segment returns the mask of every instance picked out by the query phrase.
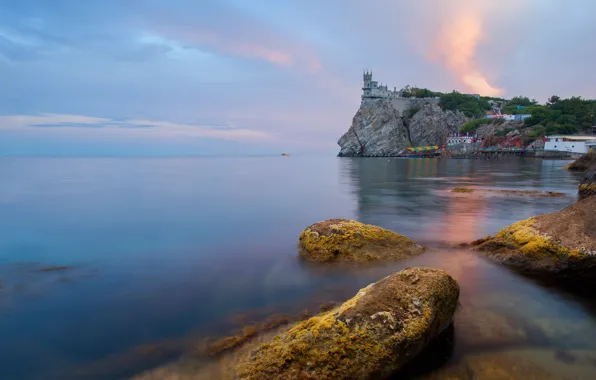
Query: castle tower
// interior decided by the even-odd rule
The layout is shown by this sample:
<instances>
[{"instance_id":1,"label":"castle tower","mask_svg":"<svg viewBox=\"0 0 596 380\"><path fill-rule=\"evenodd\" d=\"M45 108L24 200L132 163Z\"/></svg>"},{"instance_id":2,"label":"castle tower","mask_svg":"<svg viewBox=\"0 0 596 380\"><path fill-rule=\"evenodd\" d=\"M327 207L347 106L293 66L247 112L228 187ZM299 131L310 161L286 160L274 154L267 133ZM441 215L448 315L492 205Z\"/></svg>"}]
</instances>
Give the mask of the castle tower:
<instances>
[{"instance_id":1,"label":"castle tower","mask_svg":"<svg viewBox=\"0 0 596 380\"><path fill-rule=\"evenodd\" d=\"M363 89L362 99L368 98L372 96L372 89L373 85L372 78L372 72L364 71L363 76L363 86L362 91Z\"/></svg>"},{"instance_id":2,"label":"castle tower","mask_svg":"<svg viewBox=\"0 0 596 380\"><path fill-rule=\"evenodd\" d=\"M372 76L372 72L365 71L363 74L363 81L364 85L363 86L363 90L365 89L369 89L371 88Z\"/></svg>"}]
</instances>

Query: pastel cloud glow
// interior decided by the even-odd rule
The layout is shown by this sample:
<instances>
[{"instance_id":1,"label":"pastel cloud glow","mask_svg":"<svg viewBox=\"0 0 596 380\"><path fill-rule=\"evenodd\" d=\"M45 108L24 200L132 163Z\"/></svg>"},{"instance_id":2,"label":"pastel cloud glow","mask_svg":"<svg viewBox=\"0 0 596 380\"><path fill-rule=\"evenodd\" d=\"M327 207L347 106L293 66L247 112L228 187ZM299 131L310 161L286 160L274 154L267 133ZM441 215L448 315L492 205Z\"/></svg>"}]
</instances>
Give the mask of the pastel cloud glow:
<instances>
[{"instance_id":1,"label":"pastel cloud glow","mask_svg":"<svg viewBox=\"0 0 596 380\"><path fill-rule=\"evenodd\" d=\"M456 1L448 18L444 19L433 44L431 46L431 57L443 63L450 72L454 73L466 90L471 92L489 96L497 96L502 95L504 91L489 84L485 75L481 71L476 60L477 48L484 38L482 22L483 15L477 1Z\"/></svg>"},{"instance_id":2,"label":"pastel cloud glow","mask_svg":"<svg viewBox=\"0 0 596 380\"><path fill-rule=\"evenodd\" d=\"M18 115L0 116L0 130L20 130L24 128L95 128L124 129L135 130L140 128L144 129L143 133L149 136L161 137L162 135L173 136L202 137L235 141L242 141L273 142L278 140L275 136L267 132L226 126L208 126L188 124L181 124L169 122L135 119L122 120L76 115L43 114L41 115Z\"/></svg>"},{"instance_id":3,"label":"pastel cloud glow","mask_svg":"<svg viewBox=\"0 0 596 380\"><path fill-rule=\"evenodd\" d=\"M336 139L347 129L359 104L363 68L372 69L375 79L392 87L417 86L443 91L453 90L510 97L524 94L544 102L550 95L596 97L595 49L590 49L596 36L596 25L589 16L596 12L596 3L580 0L562 2L555 0L429 0L409 1L377 0L366 4L353 0L301 0L273 1L209 0L131 1L27 0L1 3L0 12L0 154L34 153L39 141L52 138L58 141L51 148L67 151L71 146L85 144L108 151L113 147L147 141L143 154L168 140L173 152L180 143L192 151L223 152L241 147L264 152L292 151L337 153Z\"/></svg>"}]
</instances>

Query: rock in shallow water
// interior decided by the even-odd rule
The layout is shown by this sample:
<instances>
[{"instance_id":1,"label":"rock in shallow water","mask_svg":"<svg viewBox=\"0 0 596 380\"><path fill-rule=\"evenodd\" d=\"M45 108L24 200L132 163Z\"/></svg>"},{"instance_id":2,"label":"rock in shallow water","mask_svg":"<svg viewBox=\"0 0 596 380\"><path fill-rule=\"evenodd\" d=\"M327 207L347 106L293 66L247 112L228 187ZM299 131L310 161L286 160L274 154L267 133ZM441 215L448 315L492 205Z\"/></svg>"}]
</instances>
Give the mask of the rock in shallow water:
<instances>
[{"instance_id":1,"label":"rock in shallow water","mask_svg":"<svg viewBox=\"0 0 596 380\"><path fill-rule=\"evenodd\" d=\"M583 174L578 190L578 194L580 199L584 199L596 195L596 164L594 164Z\"/></svg>"},{"instance_id":2,"label":"rock in shallow water","mask_svg":"<svg viewBox=\"0 0 596 380\"><path fill-rule=\"evenodd\" d=\"M445 271L427 268L409 268L389 276L359 291L357 295L337 308L300 323L250 354L237 367L237 378L246 379L375 379L388 377L417 355L434 338L451 323L458 303L460 289L456 281Z\"/></svg>"},{"instance_id":3,"label":"rock in shallow water","mask_svg":"<svg viewBox=\"0 0 596 380\"><path fill-rule=\"evenodd\" d=\"M573 171L586 171L592 166L596 165L596 151L592 151L582 156L575 161L570 164L566 166L566 169Z\"/></svg>"},{"instance_id":4,"label":"rock in shallow water","mask_svg":"<svg viewBox=\"0 0 596 380\"><path fill-rule=\"evenodd\" d=\"M418 254L424 251L424 247L404 236L389 230L376 226L345 219L331 219L308 226L299 236L299 252L301 257L309 261L325 262L340 261L366 262L366 261L399 259Z\"/></svg>"},{"instance_id":5,"label":"rock in shallow water","mask_svg":"<svg viewBox=\"0 0 596 380\"><path fill-rule=\"evenodd\" d=\"M596 197L590 197L574 204L561 211L530 218L513 224L501 230L494 236L479 240L473 243L475 249L484 252L493 260L523 272L537 274L578 279L587 279L596 280Z\"/></svg>"}]
</instances>

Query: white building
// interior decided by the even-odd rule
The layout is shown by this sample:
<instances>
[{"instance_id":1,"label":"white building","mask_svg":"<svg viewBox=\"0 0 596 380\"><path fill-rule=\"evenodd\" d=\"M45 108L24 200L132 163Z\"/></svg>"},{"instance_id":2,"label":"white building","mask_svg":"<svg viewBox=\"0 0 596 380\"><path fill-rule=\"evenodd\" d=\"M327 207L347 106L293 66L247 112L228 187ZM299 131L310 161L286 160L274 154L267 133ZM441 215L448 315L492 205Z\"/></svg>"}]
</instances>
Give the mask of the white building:
<instances>
[{"instance_id":1,"label":"white building","mask_svg":"<svg viewBox=\"0 0 596 380\"><path fill-rule=\"evenodd\" d=\"M530 114L495 114L493 115L486 115L485 118L488 119L500 119L513 121L514 120L523 120L527 118L533 116Z\"/></svg>"},{"instance_id":2,"label":"white building","mask_svg":"<svg viewBox=\"0 0 596 380\"><path fill-rule=\"evenodd\" d=\"M584 154L588 152L591 145L593 148L596 143L596 136L568 136L560 135L558 136L547 136L544 148L545 151L554 151L574 153Z\"/></svg>"},{"instance_id":3,"label":"white building","mask_svg":"<svg viewBox=\"0 0 596 380\"><path fill-rule=\"evenodd\" d=\"M466 134L462 133L458 133L450 135L447 138L447 145L449 146L461 144L470 144L476 141L476 139L475 135Z\"/></svg>"},{"instance_id":4,"label":"white building","mask_svg":"<svg viewBox=\"0 0 596 380\"><path fill-rule=\"evenodd\" d=\"M486 115L485 118L488 119L495 119L512 120L510 121L515 120L515 115L509 114L496 114L494 115Z\"/></svg>"}]
</instances>

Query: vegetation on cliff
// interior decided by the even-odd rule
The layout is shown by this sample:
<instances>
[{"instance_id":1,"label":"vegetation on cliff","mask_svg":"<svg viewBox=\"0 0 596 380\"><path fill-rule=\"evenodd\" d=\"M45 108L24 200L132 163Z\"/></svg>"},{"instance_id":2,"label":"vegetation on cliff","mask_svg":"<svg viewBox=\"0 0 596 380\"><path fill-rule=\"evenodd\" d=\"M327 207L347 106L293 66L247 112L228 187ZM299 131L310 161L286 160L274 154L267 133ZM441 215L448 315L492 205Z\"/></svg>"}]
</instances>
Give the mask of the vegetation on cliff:
<instances>
[{"instance_id":1,"label":"vegetation on cliff","mask_svg":"<svg viewBox=\"0 0 596 380\"><path fill-rule=\"evenodd\" d=\"M590 131L591 126L596 125L596 100L583 99L580 97L574 97L563 99L557 96L551 96L545 105L541 105L534 102L527 104L527 108L512 108L504 107L503 113L522 114L531 114L532 116L524 120L525 127L532 127L536 136L542 136L551 134L570 134L582 132L586 133Z\"/></svg>"},{"instance_id":2,"label":"vegetation on cliff","mask_svg":"<svg viewBox=\"0 0 596 380\"><path fill-rule=\"evenodd\" d=\"M505 114L531 114L531 117L524 119L522 129L532 129L526 134L531 137L540 137L555 134L571 134L583 132L590 132L590 127L596 124L596 100L590 100L574 97L563 99L557 96L553 96L543 105L539 104L536 100L521 96L518 96L504 102L501 112ZM477 118L462 126L462 132L474 132L482 125L494 123L502 123L504 120L496 119L489 120L484 118L485 110L490 110L490 105L487 109L487 98L477 99L467 95L456 93L451 94L441 94L441 106L445 109L457 109L462 111L468 116Z\"/></svg>"},{"instance_id":3,"label":"vegetation on cliff","mask_svg":"<svg viewBox=\"0 0 596 380\"><path fill-rule=\"evenodd\" d=\"M442 94L439 104L443 110L460 111L464 113L468 117L479 117L485 114L491 107L487 100L464 94L454 91L450 93Z\"/></svg>"},{"instance_id":4,"label":"vegetation on cliff","mask_svg":"<svg viewBox=\"0 0 596 380\"><path fill-rule=\"evenodd\" d=\"M406 92L401 96L417 98L440 97L440 102L439 104L443 110L460 111L464 113L468 117L478 117L485 114L485 113L492 108L488 102L489 98L482 97L478 98L474 96L454 91L447 93L436 92L425 88L408 87Z\"/></svg>"},{"instance_id":5,"label":"vegetation on cliff","mask_svg":"<svg viewBox=\"0 0 596 380\"><path fill-rule=\"evenodd\" d=\"M474 119L464 124L461 130L461 132L475 132L481 125L496 124L503 124L505 120L501 119L486 119L485 117L481 117L481 118Z\"/></svg>"},{"instance_id":6,"label":"vegetation on cliff","mask_svg":"<svg viewBox=\"0 0 596 380\"><path fill-rule=\"evenodd\" d=\"M299 253L301 257L308 261L324 262L339 261L363 262L379 260L388 260L405 258L423 252L424 248L408 238L395 232L376 226L345 219L331 219L308 226L299 236Z\"/></svg>"},{"instance_id":7,"label":"vegetation on cliff","mask_svg":"<svg viewBox=\"0 0 596 380\"><path fill-rule=\"evenodd\" d=\"M304 321L260 347L237 366L238 377L242 379L375 379L388 377L417 355L426 345L451 323L459 298L459 285L450 275L441 270L426 268L409 268L389 276L359 291L357 295L337 308Z\"/></svg>"}]
</instances>

